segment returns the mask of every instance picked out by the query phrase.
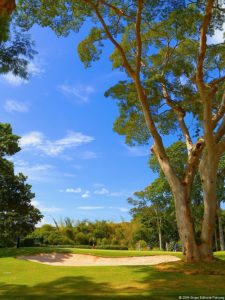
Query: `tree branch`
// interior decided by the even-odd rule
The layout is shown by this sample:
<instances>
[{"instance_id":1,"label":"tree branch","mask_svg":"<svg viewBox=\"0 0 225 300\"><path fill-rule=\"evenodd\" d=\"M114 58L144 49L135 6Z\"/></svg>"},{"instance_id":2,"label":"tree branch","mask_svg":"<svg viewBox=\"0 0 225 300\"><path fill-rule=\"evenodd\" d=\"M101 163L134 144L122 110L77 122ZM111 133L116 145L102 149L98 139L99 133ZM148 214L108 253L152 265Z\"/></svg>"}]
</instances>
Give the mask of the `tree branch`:
<instances>
[{"instance_id":1,"label":"tree branch","mask_svg":"<svg viewBox=\"0 0 225 300\"><path fill-rule=\"evenodd\" d=\"M225 76L223 76L221 77L210 82L209 81L209 86L213 87L214 86L224 81L225 81Z\"/></svg>"},{"instance_id":2,"label":"tree branch","mask_svg":"<svg viewBox=\"0 0 225 300\"><path fill-rule=\"evenodd\" d=\"M131 18L133 19L132 17L128 15L121 9L120 9L117 7L109 3L108 3L104 0L99 0L100 2L101 3L106 6L110 8L119 16L123 16L127 18Z\"/></svg>"},{"instance_id":3,"label":"tree branch","mask_svg":"<svg viewBox=\"0 0 225 300\"><path fill-rule=\"evenodd\" d=\"M212 15L212 11L214 2L214 0L208 0L205 11L205 15L204 16L203 21L200 32L200 38L199 53L197 63L197 68L196 81L198 85L200 93L202 93L203 92L205 88L204 79L204 70L203 72L204 66L204 62L207 46L207 34L208 26L209 26Z\"/></svg>"},{"instance_id":4,"label":"tree branch","mask_svg":"<svg viewBox=\"0 0 225 300\"><path fill-rule=\"evenodd\" d=\"M165 84L162 84L163 95L166 100L167 105L171 107L176 115L185 140L188 151L188 153L190 152L193 146L193 143L188 129L184 120L185 115L185 111L173 101L172 100L170 97L166 87Z\"/></svg>"},{"instance_id":5,"label":"tree branch","mask_svg":"<svg viewBox=\"0 0 225 300\"><path fill-rule=\"evenodd\" d=\"M215 135L215 139L216 143L220 143L219 142L223 137L225 133L225 117L224 117L222 122L217 131Z\"/></svg>"},{"instance_id":6,"label":"tree branch","mask_svg":"<svg viewBox=\"0 0 225 300\"><path fill-rule=\"evenodd\" d=\"M133 78L135 77L135 73L128 61L125 53L122 47L121 46L115 39L110 32L110 31L103 18L99 10L98 5L96 5L89 0L83 0L87 3L91 5L91 6L94 10L107 35L110 40L116 48L117 48L121 55L124 63L124 66L128 72L132 79Z\"/></svg>"},{"instance_id":7,"label":"tree branch","mask_svg":"<svg viewBox=\"0 0 225 300\"><path fill-rule=\"evenodd\" d=\"M141 65L142 47L141 30L141 18L143 6L143 0L138 0L138 3L137 14L135 27L136 37L137 45L136 62L136 76L140 76Z\"/></svg>"},{"instance_id":8,"label":"tree branch","mask_svg":"<svg viewBox=\"0 0 225 300\"><path fill-rule=\"evenodd\" d=\"M213 127L214 128L216 127L218 123L224 115L225 113L225 91L223 94L221 103L219 108L216 114L215 113L212 119Z\"/></svg>"}]
</instances>

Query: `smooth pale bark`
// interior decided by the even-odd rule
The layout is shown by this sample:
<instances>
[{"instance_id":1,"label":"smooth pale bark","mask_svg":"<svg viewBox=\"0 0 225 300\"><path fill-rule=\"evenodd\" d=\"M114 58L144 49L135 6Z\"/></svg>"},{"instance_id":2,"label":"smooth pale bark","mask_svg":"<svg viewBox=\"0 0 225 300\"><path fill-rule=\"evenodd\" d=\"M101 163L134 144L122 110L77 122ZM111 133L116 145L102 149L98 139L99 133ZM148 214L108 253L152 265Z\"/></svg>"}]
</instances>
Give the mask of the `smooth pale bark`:
<instances>
[{"instance_id":1,"label":"smooth pale bark","mask_svg":"<svg viewBox=\"0 0 225 300\"><path fill-rule=\"evenodd\" d=\"M180 237L183 249L183 253L185 262L195 262L200 261L201 257L200 254L199 249L196 242L194 229L192 215L191 217L190 201L189 196L190 194L187 187L178 186L173 188L173 193L175 201L176 215L177 222L179 235Z\"/></svg>"},{"instance_id":2,"label":"smooth pale bark","mask_svg":"<svg viewBox=\"0 0 225 300\"><path fill-rule=\"evenodd\" d=\"M201 241L200 249L201 255L202 260L209 261L213 259L213 240L217 210L216 182L217 175L218 159L215 152L214 158L210 155L205 154L202 159L199 168L203 193L204 212L202 224Z\"/></svg>"},{"instance_id":3,"label":"smooth pale bark","mask_svg":"<svg viewBox=\"0 0 225 300\"><path fill-rule=\"evenodd\" d=\"M161 224L161 219L159 219L158 222L158 230L159 242L159 246L160 250L163 250L162 243L162 239Z\"/></svg>"}]
</instances>

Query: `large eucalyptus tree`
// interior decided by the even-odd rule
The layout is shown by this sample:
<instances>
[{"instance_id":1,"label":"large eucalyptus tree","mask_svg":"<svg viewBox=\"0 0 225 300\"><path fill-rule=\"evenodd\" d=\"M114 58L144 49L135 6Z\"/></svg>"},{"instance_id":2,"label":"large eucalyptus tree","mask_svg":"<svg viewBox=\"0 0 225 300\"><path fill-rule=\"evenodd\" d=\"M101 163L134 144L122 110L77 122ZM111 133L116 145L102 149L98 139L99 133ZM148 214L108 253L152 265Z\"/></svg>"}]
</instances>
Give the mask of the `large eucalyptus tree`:
<instances>
[{"instance_id":1,"label":"large eucalyptus tree","mask_svg":"<svg viewBox=\"0 0 225 300\"><path fill-rule=\"evenodd\" d=\"M184 257L186 261L207 261L213 259L212 248L212 242L217 208L216 189L216 175L220 158L225 149L225 141L224 137L225 127L225 95L224 90L225 84L224 67L225 47L223 43L213 44L207 43L208 38L214 34L217 29L222 29L225 15L222 1L208 0L202 0L190 1L185 5L184 1L110 0L58 0L54 1L46 0L19 0L20 24L29 29L34 23L50 27L59 35L67 35L71 31L78 31L86 20L90 26L90 33L80 44L78 48L81 59L86 66L90 66L91 62L99 59L104 42L110 41L115 48L110 57L114 68L118 68L126 73L127 79L109 90L107 94L116 99L120 110L120 115L114 125L114 129L125 136L128 143L146 143L153 142L151 150L157 158L161 168L170 186L175 202L178 230L183 246ZM202 191L204 195L204 212L200 244L196 240L190 206L190 198L192 185L197 171L201 177ZM177 174L168 157L165 145L165 136L175 131L179 132L186 144L187 152L187 159L181 176Z\"/></svg>"}]
</instances>

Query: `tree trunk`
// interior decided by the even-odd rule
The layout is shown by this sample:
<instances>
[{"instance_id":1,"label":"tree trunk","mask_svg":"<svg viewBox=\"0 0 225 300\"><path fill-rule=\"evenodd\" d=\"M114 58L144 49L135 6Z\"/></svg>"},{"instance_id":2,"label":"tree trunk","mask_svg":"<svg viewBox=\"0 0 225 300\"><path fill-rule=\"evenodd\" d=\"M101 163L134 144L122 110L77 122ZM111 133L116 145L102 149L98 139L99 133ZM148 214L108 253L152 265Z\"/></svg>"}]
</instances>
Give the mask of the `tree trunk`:
<instances>
[{"instance_id":1,"label":"tree trunk","mask_svg":"<svg viewBox=\"0 0 225 300\"><path fill-rule=\"evenodd\" d=\"M158 231L159 237L159 246L160 250L163 250L162 245L162 237L161 226L161 222L159 221L160 222L159 229L159 233Z\"/></svg>"},{"instance_id":2,"label":"tree trunk","mask_svg":"<svg viewBox=\"0 0 225 300\"><path fill-rule=\"evenodd\" d=\"M215 237L215 250L218 251L218 240L217 231L215 227L214 239Z\"/></svg>"},{"instance_id":3,"label":"tree trunk","mask_svg":"<svg viewBox=\"0 0 225 300\"><path fill-rule=\"evenodd\" d=\"M16 5L15 0L0 0L0 13L1 15L5 15L10 16L13 11L16 7Z\"/></svg>"},{"instance_id":4,"label":"tree trunk","mask_svg":"<svg viewBox=\"0 0 225 300\"><path fill-rule=\"evenodd\" d=\"M209 159L206 153L201 161L199 169L200 173L201 180L203 193L204 211L202 226L201 241L200 249L202 261L211 261L213 258L213 240L215 225L217 210L216 182L217 174L217 164L216 153L214 159Z\"/></svg>"},{"instance_id":5,"label":"tree trunk","mask_svg":"<svg viewBox=\"0 0 225 300\"><path fill-rule=\"evenodd\" d=\"M220 203L218 205L218 220L219 234L220 250L223 251L225 250L225 246L224 235L222 222L221 218L221 214Z\"/></svg>"},{"instance_id":6,"label":"tree trunk","mask_svg":"<svg viewBox=\"0 0 225 300\"><path fill-rule=\"evenodd\" d=\"M177 186L173 188L174 200L175 198L176 216L177 222L179 235L180 237L183 249L184 261L187 262L195 262L200 261L201 258L198 246L196 242L192 216L191 217L190 203L188 187Z\"/></svg>"}]
</instances>

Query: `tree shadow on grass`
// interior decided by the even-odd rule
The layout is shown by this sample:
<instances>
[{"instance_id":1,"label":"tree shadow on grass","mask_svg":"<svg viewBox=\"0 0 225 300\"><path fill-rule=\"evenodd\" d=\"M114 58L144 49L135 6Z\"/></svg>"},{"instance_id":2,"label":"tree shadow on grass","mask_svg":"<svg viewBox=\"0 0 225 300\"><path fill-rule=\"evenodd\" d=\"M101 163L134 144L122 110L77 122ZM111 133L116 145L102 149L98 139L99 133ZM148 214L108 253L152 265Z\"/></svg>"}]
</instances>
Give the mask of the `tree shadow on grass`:
<instances>
[{"instance_id":1,"label":"tree shadow on grass","mask_svg":"<svg viewBox=\"0 0 225 300\"><path fill-rule=\"evenodd\" d=\"M145 274L139 282L148 284L147 290L151 291L151 295L157 299L164 299L164 296L167 295L165 299L172 297L174 299L178 299L178 297L183 295L188 296L225 296L225 262L223 261L216 260L211 263L206 263L186 264L181 261L173 263L163 263L155 266L150 269L149 267L142 267L135 269L135 272Z\"/></svg>"},{"instance_id":2,"label":"tree shadow on grass","mask_svg":"<svg viewBox=\"0 0 225 300\"><path fill-rule=\"evenodd\" d=\"M31 287L26 285L17 285L0 283L0 299L3 300L34 300L38 299L49 300L55 299L78 300L111 300L115 299L120 300L126 299L133 300L140 299L147 300L152 299L150 295L142 296L143 290L138 291L137 287L116 288L111 286L109 283L105 282L97 283L85 276L74 276L72 277L64 277L51 282L46 283L42 283Z\"/></svg>"}]
</instances>

